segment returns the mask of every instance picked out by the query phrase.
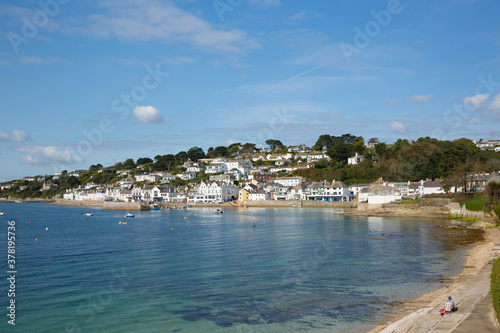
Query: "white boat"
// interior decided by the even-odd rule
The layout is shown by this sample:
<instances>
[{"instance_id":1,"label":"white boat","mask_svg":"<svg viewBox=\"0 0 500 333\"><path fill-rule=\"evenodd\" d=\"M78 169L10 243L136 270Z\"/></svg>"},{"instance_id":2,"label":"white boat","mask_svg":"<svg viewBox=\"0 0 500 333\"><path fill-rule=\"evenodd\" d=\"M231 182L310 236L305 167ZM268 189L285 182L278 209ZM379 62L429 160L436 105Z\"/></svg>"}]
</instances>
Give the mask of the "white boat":
<instances>
[{"instance_id":1,"label":"white boat","mask_svg":"<svg viewBox=\"0 0 500 333\"><path fill-rule=\"evenodd\" d=\"M0 215L8 215L4 212L0 212Z\"/></svg>"},{"instance_id":2,"label":"white boat","mask_svg":"<svg viewBox=\"0 0 500 333\"><path fill-rule=\"evenodd\" d=\"M130 213L128 213L123 217L134 217L136 216Z\"/></svg>"},{"instance_id":3,"label":"white boat","mask_svg":"<svg viewBox=\"0 0 500 333\"><path fill-rule=\"evenodd\" d=\"M83 216L93 216L93 213L84 213Z\"/></svg>"}]
</instances>

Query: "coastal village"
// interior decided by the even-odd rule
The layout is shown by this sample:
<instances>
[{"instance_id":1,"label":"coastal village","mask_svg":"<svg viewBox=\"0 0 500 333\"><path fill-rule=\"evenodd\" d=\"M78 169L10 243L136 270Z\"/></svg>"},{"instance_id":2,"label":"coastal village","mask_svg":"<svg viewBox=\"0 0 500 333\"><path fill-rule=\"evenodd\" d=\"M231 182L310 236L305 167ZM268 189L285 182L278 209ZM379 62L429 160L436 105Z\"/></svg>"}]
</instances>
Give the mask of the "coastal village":
<instances>
[{"instance_id":1,"label":"coastal village","mask_svg":"<svg viewBox=\"0 0 500 333\"><path fill-rule=\"evenodd\" d=\"M347 202L355 200L360 203L376 205L437 194L468 192L482 192L489 181L500 179L500 171L476 173L468 172L461 186L447 186L445 181L438 179L422 179L418 181L393 181L380 178L373 182L347 185L341 181L334 179L326 179L319 181L312 181L305 177L293 175L298 170L316 168L318 163L331 163L331 158L326 150L316 151L305 145L281 147L279 154L276 149L266 148L254 153L244 153L234 152L231 157L198 158L195 162L188 157L179 168L180 172L170 173L161 171L149 172L148 163L135 165L131 168L120 168L93 166L88 170L81 170L58 172L49 176L28 176L21 180L0 184L0 191L7 191L17 187L16 191L23 191L27 186L18 183L38 182L41 192L58 191L57 180L66 177L73 177L80 180L78 185L67 189L54 198L76 201L90 201L138 202L142 204L153 205L164 203L189 204L195 203L212 204L219 204L236 201L240 204L261 201L300 201ZM474 142L479 149L500 152L500 139ZM93 180L95 175L106 173L116 181L104 185ZM356 165L364 162L366 156L355 153L347 159L347 165ZM371 141L366 149L374 148L375 144Z\"/></svg>"}]
</instances>

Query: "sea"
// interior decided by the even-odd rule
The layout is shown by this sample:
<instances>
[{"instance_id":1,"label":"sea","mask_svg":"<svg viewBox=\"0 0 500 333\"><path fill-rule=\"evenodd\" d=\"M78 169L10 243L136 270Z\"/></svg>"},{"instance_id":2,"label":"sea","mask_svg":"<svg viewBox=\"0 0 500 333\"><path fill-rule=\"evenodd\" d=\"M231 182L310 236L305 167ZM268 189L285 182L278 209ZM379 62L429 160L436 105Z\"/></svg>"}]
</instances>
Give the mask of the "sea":
<instances>
[{"instance_id":1,"label":"sea","mask_svg":"<svg viewBox=\"0 0 500 333\"><path fill-rule=\"evenodd\" d=\"M382 323L404 302L441 287L444 280L461 272L467 253L476 237L472 231L443 227L463 222L437 219L343 216L344 209L308 208L224 208L224 214L215 213L215 208L172 209L134 212L135 218L124 218L125 211L108 211L101 208L58 206L27 202L23 203L1 202L0 210L8 214L0 217L0 303L1 313L0 332L222 332L365 332ZM12 323L12 299L15 303L15 321Z\"/></svg>"}]
</instances>

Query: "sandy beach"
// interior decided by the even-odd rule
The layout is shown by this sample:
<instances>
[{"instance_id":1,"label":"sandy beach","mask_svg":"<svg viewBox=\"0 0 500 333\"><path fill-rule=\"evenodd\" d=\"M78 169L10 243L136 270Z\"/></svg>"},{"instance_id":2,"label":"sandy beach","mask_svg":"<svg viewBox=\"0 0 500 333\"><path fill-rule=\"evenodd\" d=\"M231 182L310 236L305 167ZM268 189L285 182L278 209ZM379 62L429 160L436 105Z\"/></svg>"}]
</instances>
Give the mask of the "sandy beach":
<instances>
[{"instance_id":1,"label":"sandy beach","mask_svg":"<svg viewBox=\"0 0 500 333\"><path fill-rule=\"evenodd\" d=\"M416 325L423 321L426 316L431 317L434 322L438 322L442 319L437 310L443 306L445 300L448 296L452 296L458 305L462 297L457 295L467 295L471 287L489 291L490 285L489 273L491 273L491 265L492 261L500 256L500 247L494 245L500 242L500 229L487 229L485 232L485 240L479 243L469 251L466 264L460 274L446 281L443 287L433 292L424 295L414 300L408 301L383 324L372 330L368 333L378 333L421 332L425 331L429 332L433 329L424 330ZM495 319L491 318L494 311L490 311L481 315L488 316L479 320L485 320L494 321L498 330L498 325ZM447 332L452 332L456 325L447 330ZM480 273L484 278L479 278Z\"/></svg>"}]
</instances>

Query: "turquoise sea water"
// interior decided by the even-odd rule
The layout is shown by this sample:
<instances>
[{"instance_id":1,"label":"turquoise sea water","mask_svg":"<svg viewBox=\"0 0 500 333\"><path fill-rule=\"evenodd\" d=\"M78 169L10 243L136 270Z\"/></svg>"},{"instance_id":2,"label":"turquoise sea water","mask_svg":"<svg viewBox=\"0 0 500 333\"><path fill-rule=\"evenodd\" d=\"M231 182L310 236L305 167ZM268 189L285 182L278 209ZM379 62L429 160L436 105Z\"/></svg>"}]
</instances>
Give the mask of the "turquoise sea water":
<instances>
[{"instance_id":1,"label":"turquoise sea water","mask_svg":"<svg viewBox=\"0 0 500 333\"><path fill-rule=\"evenodd\" d=\"M446 230L436 227L450 221L342 216L340 209L226 209L225 214L214 214L212 209L164 210L135 213L135 218L123 218L123 211L104 211L100 208L51 206L32 203L0 203L0 211L6 211L8 216L0 216L0 257L4 258L0 264L0 305L2 309L0 332L363 332L380 323L386 314L394 310L393 303L407 300L439 287L439 280L460 273L465 247L455 245L448 238L460 239L467 236L463 230ZM16 326L7 325L8 288L7 275L7 223L10 219L16 221ZM86 212L94 213L93 217L83 217ZM387 237L382 234L399 235Z\"/></svg>"}]
</instances>

